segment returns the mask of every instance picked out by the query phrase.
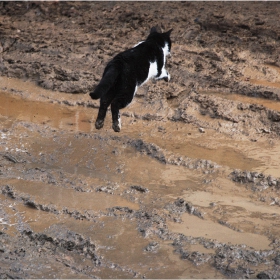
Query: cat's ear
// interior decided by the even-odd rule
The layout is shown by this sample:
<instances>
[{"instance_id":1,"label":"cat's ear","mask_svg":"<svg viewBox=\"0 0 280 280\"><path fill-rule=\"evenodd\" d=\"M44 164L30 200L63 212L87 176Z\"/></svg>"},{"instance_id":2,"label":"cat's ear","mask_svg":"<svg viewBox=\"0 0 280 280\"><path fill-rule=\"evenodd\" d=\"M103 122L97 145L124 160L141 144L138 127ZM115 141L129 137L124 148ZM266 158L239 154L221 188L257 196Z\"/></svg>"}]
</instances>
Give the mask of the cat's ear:
<instances>
[{"instance_id":1,"label":"cat's ear","mask_svg":"<svg viewBox=\"0 0 280 280\"><path fill-rule=\"evenodd\" d=\"M155 26L151 28L150 33L150 34L153 33L157 32L157 27Z\"/></svg>"},{"instance_id":2,"label":"cat's ear","mask_svg":"<svg viewBox=\"0 0 280 280\"><path fill-rule=\"evenodd\" d=\"M170 37L170 35L173 30L174 29L171 29L165 33Z\"/></svg>"}]
</instances>

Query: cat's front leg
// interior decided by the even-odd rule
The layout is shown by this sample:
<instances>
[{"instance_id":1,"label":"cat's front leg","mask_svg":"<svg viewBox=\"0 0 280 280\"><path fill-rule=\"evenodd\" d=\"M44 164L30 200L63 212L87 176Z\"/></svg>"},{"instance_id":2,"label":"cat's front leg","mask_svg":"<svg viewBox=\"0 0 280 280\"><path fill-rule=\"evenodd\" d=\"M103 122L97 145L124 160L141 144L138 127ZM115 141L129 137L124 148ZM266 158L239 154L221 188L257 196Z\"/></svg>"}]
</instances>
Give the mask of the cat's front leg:
<instances>
[{"instance_id":1,"label":"cat's front leg","mask_svg":"<svg viewBox=\"0 0 280 280\"><path fill-rule=\"evenodd\" d=\"M160 80L162 79L167 82L169 82L171 77L169 73L167 72L165 68L163 68L161 72L161 75L160 76L156 78L156 80Z\"/></svg>"},{"instance_id":2,"label":"cat's front leg","mask_svg":"<svg viewBox=\"0 0 280 280\"><path fill-rule=\"evenodd\" d=\"M169 82L171 77L169 73L166 71L167 72L167 76L166 76L162 79L167 82Z\"/></svg>"}]
</instances>

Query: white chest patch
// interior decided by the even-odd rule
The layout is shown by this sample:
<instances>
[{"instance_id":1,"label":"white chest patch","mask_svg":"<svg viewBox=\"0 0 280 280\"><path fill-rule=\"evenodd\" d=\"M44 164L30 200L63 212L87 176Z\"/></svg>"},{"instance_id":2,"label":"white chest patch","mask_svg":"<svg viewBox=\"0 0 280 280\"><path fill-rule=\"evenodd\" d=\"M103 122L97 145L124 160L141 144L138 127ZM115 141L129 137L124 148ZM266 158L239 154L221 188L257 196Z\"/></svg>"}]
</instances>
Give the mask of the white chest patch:
<instances>
[{"instance_id":1,"label":"white chest patch","mask_svg":"<svg viewBox=\"0 0 280 280\"><path fill-rule=\"evenodd\" d=\"M154 62L150 62L150 66L147 79L148 81L151 77L152 78L156 76L158 72L157 67L157 63L156 61Z\"/></svg>"},{"instance_id":2,"label":"white chest patch","mask_svg":"<svg viewBox=\"0 0 280 280\"><path fill-rule=\"evenodd\" d=\"M164 58L164 66L166 61L166 56L170 54L168 47L168 46L167 42L164 47L163 49L162 47Z\"/></svg>"},{"instance_id":3,"label":"white chest patch","mask_svg":"<svg viewBox=\"0 0 280 280\"><path fill-rule=\"evenodd\" d=\"M156 76L158 72L157 67L157 63L155 60L154 62L150 62L150 65L148 75L146 79L140 86L144 84L150 79L154 77L156 77Z\"/></svg>"},{"instance_id":4,"label":"white chest patch","mask_svg":"<svg viewBox=\"0 0 280 280\"><path fill-rule=\"evenodd\" d=\"M167 42L164 47L165 48L162 48L164 55L165 56L169 55L170 54Z\"/></svg>"}]
</instances>

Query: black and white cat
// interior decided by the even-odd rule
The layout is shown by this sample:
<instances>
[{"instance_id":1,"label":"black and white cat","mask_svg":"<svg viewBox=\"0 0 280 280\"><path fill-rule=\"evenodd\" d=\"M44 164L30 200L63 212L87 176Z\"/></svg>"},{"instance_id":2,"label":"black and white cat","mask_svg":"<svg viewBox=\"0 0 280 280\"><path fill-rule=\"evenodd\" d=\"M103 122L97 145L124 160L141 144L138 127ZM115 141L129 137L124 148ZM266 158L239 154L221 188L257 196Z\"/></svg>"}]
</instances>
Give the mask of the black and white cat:
<instances>
[{"instance_id":1,"label":"black and white cat","mask_svg":"<svg viewBox=\"0 0 280 280\"><path fill-rule=\"evenodd\" d=\"M109 62L104 71L102 79L93 92L89 93L92 99L100 99L100 106L97 118L95 124L96 129L102 128L104 124L104 120L106 116L107 109L111 104L112 119L113 123L112 127L115 132L119 132L121 128L120 114L119 110L127 106L132 100L137 90L137 88L145 83L151 78L158 80L163 78L166 82L170 80L170 76L165 68L166 56L170 54L171 48L171 43L170 36L172 29L164 33L157 32L155 26L151 30L149 35L145 41L141 41L132 48L118 54Z\"/></svg>"}]
</instances>

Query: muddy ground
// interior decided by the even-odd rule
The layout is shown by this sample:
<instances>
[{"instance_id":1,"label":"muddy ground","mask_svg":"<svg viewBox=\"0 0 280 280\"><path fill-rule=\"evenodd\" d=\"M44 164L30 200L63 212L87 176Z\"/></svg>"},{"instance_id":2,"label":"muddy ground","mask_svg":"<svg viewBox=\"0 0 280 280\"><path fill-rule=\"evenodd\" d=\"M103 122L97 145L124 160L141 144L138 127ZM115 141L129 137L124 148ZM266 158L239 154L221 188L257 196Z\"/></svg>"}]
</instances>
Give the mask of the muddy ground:
<instances>
[{"instance_id":1,"label":"muddy ground","mask_svg":"<svg viewBox=\"0 0 280 280\"><path fill-rule=\"evenodd\" d=\"M280 37L280 2L21 2L0 2L0 260L0 278L280 278L280 173L279 169L280 155ZM119 134L112 131L109 111L103 130L96 131L94 125L99 103L90 99L88 94L99 81L106 63L116 54L145 39L154 24L163 30L172 29L172 56L166 63L172 79L169 83L151 81L138 90L133 103L122 111L122 129Z\"/></svg>"}]
</instances>

